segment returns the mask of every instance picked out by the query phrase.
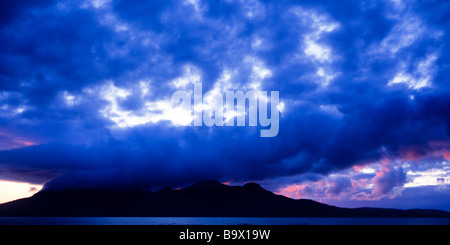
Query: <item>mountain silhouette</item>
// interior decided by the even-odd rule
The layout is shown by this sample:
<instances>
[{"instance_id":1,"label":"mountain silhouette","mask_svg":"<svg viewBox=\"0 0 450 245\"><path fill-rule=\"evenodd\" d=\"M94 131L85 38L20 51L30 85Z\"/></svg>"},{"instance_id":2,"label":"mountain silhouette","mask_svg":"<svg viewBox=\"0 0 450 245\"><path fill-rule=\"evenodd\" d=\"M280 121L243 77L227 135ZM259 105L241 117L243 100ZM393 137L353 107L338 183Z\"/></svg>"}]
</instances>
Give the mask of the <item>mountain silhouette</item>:
<instances>
[{"instance_id":1,"label":"mountain silhouette","mask_svg":"<svg viewBox=\"0 0 450 245\"><path fill-rule=\"evenodd\" d=\"M403 210L397 209L371 208L343 208L332 206L306 199L293 199L273 193L264 189L256 183L248 183L242 186L229 186L213 180L200 182L189 187L177 190L173 190L168 187L156 192L142 191L138 190L130 191L95 190L66 190L62 191L50 190L43 190L30 197L17 200L0 205L0 217L47 216L76 217L85 216L101 216L121 217L125 216L134 217L138 216L147 217L450 217L450 213L438 210L420 209Z\"/></svg>"}]
</instances>

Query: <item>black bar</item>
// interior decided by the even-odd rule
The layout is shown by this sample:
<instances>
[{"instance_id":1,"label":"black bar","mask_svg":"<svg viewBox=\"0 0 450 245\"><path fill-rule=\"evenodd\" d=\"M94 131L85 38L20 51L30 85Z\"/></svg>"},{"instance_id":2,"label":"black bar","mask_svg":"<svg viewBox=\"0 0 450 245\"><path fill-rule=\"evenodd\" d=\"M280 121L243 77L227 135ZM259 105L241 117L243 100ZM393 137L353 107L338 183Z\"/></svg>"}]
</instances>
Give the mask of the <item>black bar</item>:
<instances>
[{"instance_id":1,"label":"black bar","mask_svg":"<svg viewBox=\"0 0 450 245\"><path fill-rule=\"evenodd\" d=\"M159 225L148 226L144 225L130 226L106 225L102 226L94 225L83 226L79 225L45 226L39 225L13 225L9 226L0 226L0 239L24 240L31 239L36 242L40 241L57 240L64 242L112 242L126 241L141 244L231 244L285 244L278 242L287 241L292 241L296 244L302 244L306 245L342 242L356 244L371 243L389 243L395 239L403 242L424 241L428 244L447 240L450 226L373 226L369 225L361 226L322 226L294 225L290 226L278 225L228 225L224 226L220 225L209 226L205 225L187 226L169 225L165 226ZM198 235L195 240L185 236L183 240L182 233ZM257 235L258 231L269 231L268 236L261 237ZM211 235L211 240L206 236L206 232Z\"/></svg>"}]
</instances>

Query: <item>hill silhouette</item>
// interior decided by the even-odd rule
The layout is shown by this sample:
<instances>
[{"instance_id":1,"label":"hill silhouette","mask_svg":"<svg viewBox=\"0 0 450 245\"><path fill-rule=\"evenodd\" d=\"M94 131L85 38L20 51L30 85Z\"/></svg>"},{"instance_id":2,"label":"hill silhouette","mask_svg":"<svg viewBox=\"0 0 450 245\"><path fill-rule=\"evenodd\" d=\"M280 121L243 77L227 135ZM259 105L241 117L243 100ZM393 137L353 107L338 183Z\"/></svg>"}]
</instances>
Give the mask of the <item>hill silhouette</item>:
<instances>
[{"instance_id":1,"label":"hill silhouette","mask_svg":"<svg viewBox=\"0 0 450 245\"><path fill-rule=\"evenodd\" d=\"M248 183L242 186L228 186L216 181L203 181L183 189L173 190L168 187L156 192L150 192L137 190L129 191L95 190L67 190L63 191L47 190L41 191L28 198L21 199L0 205L0 216L6 217L43 216L77 217L86 216L111 216L118 217L122 216L163 217L450 217L450 213L446 211L418 209L407 210L374 208L343 208L332 206L306 199L293 199L273 193L264 189L256 183Z\"/></svg>"}]
</instances>

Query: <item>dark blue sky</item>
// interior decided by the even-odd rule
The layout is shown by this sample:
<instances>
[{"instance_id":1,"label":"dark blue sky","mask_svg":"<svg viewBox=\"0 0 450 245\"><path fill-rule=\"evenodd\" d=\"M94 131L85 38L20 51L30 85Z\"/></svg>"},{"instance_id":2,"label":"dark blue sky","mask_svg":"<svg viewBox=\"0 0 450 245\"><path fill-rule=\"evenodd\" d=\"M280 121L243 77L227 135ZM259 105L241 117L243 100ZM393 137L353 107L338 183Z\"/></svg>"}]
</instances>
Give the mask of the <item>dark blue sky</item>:
<instances>
[{"instance_id":1,"label":"dark blue sky","mask_svg":"<svg viewBox=\"0 0 450 245\"><path fill-rule=\"evenodd\" d=\"M121 1L107 0L79 1L42 1L0 2L0 179L42 184L49 189L88 188L143 188L156 189L164 186L181 187L205 179L216 179L233 184L255 181L271 191L297 198L309 198L342 206L392 206L409 209L414 202L422 208L430 207L450 210L450 49L449 45L450 3L446 1L256 1L227 0L219 1L186 0L182 1ZM170 95L177 90L192 90L193 83L203 83L203 91L249 90L280 91L280 133L274 138L260 138L258 127L200 127L180 126L189 116L170 107ZM431 201L421 204L417 201L425 192Z\"/></svg>"}]
</instances>

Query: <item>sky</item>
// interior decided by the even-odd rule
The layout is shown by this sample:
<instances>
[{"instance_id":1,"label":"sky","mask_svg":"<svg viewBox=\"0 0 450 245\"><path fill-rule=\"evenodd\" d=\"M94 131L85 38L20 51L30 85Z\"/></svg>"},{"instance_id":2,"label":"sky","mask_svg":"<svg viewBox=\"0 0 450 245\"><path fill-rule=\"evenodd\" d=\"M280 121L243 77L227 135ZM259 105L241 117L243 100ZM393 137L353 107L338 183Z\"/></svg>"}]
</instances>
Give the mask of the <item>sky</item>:
<instances>
[{"instance_id":1,"label":"sky","mask_svg":"<svg viewBox=\"0 0 450 245\"><path fill-rule=\"evenodd\" d=\"M253 181L272 192L294 198L306 198L343 207L437 208L450 212L450 2L434 0L331 1L183 0L130 1L112 0L75 1L55 0L35 1L1 1L0 11L0 202L31 195L41 190L94 189L138 189L156 190L165 186L177 188L212 178L234 186ZM274 137L259 137L263 125L241 127L193 126L193 113L171 103L172 94L179 90L191 93L198 82L202 85L203 93L223 94L227 91L279 91L279 133ZM236 116L227 114L227 120Z\"/></svg>"}]
</instances>

